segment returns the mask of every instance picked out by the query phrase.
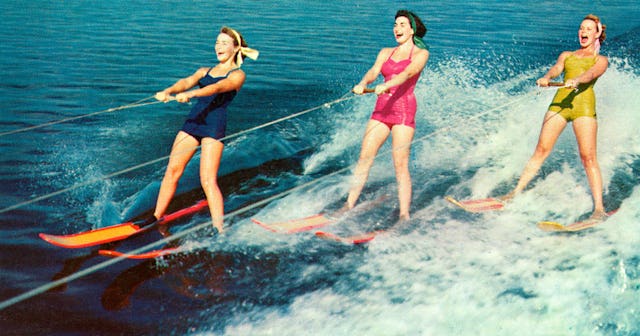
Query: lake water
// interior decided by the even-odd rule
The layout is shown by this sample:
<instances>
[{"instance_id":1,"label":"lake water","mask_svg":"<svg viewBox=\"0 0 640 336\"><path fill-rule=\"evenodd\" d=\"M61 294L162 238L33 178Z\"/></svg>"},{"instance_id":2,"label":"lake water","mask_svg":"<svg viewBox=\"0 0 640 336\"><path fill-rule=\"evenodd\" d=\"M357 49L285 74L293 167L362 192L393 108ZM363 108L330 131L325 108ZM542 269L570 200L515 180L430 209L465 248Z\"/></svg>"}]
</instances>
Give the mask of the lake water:
<instances>
[{"instance_id":1,"label":"lake water","mask_svg":"<svg viewBox=\"0 0 640 336\"><path fill-rule=\"evenodd\" d=\"M1 1L0 158L0 327L5 335L512 335L640 335L640 257L639 244L640 108L639 8L635 1L430 1L289 1L7 1ZM228 135L220 176L230 226L223 237L212 235L207 211L175 223L170 230L187 252L156 260L112 262L91 249L70 250L52 246L38 238L38 232L66 234L97 228L144 216L151 211L166 163L171 144L190 107L179 103L153 104L108 111L143 100L202 66L215 65L214 39L223 24L238 29L261 54L257 61L245 61L246 83L229 110ZM249 221L251 217L274 221L309 215L339 206L345 199L351 169L357 158L363 130L376 98L348 94L373 62L379 48L394 46L392 30L396 10L410 8L426 22L431 56L416 89L419 107L411 164L414 191L411 221L393 227L397 215L396 186L388 144L380 151L362 199L390 196L381 206L325 230L341 233L389 229L366 246L347 246L320 240L311 233L288 235L271 233ZM534 86L562 51L577 49L577 30L583 16L595 12L609 28L602 53L610 58L610 67L596 85L599 125L598 146L607 209L620 209L609 221L594 229L571 235L540 232L535 223L547 219L570 222L592 211L590 195L571 127L567 128L535 181L503 211L479 215L464 213L444 201L445 194L465 198L502 194L513 187L537 140L540 124L554 91ZM172 209L188 206L205 197L199 188L197 157L184 176ZM125 252L160 240L163 236L155 231L112 247ZM50 281L80 272L87 273L61 287L39 293ZM264 127L259 126L300 112L304 114Z\"/></svg>"}]
</instances>

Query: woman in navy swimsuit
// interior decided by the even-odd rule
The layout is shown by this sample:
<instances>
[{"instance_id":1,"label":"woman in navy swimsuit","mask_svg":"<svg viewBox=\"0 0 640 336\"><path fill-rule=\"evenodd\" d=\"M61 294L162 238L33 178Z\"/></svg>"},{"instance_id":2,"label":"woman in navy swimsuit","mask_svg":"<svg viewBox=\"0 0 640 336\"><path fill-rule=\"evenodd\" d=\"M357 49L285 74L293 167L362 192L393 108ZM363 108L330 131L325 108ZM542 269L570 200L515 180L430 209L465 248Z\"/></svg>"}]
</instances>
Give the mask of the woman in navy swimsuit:
<instances>
[{"instance_id":1,"label":"woman in navy swimsuit","mask_svg":"<svg viewBox=\"0 0 640 336\"><path fill-rule=\"evenodd\" d=\"M208 203L214 227L221 233L223 229L224 206L223 197L217 183L217 175L224 145L220 140L225 136L226 124L226 109L242 86L245 80L245 74L240 67L245 57L256 59L258 55L257 51L249 48L239 32L227 27L222 27L215 44L215 51L219 63L212 68L202 67L190 76L179 80L175 84L155 94L157 100L168 102L175 93L175 100L182 103L189 102L193 97L198 100L174 141L169 161L160 189L154 214L147 222L150 223L163 216L175 192L180 178L187 164L193 156L199 146L201 147L200 170L200 178ZM193 89L196 85L200 88Z\"/></svg>"}]
</instances>

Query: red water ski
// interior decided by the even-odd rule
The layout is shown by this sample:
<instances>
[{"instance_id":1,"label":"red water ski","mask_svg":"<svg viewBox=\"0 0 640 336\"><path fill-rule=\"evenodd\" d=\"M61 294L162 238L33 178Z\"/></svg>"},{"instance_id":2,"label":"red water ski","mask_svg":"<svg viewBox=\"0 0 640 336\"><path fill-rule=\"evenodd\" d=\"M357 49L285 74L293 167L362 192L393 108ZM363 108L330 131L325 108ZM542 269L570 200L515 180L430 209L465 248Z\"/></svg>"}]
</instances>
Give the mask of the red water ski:
<instances>
[{"instance_id":1,"label":"red water ski","mask_svg":"<svg viewBox=\"0 0 640 336\"><path fill-rule=\"evenodd\" d=\"M39 237L48 242L54 245L66 248L81 248L99 245L124 239L133 235L150 229L158 225L162 225L182 217L193 214L207 207L207 200L202 200L194 205L177 211L164 216L154 223L141 227L140 224L144 221L128 222L114 225L93 230L67 235L56 235L40 233Z\"/></svg>"}]
</instances>

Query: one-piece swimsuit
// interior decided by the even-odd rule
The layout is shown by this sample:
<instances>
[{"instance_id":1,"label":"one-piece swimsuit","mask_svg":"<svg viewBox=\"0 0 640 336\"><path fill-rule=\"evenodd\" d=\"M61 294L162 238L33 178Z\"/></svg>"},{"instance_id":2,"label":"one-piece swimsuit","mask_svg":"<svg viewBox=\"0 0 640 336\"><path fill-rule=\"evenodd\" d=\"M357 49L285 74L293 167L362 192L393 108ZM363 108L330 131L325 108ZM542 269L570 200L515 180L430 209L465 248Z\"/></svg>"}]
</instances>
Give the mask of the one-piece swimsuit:
<instances>
[{"instance_id":1,"label":"one-piece swimsuit","mask_svg":"<svg viewBox=\"0 0 640 336\"><path fill-rule=\"evenodd\" d=\"M396 125L404 125L415 128L415 116L417 108L416 98L414 94L414 90L420 74L417 74L398 86L390 88L389 92L378 96L374 111L370 118L379 121L385 124L390 128ZM381 72L386 82L402 72L411 62L413 46L408 58L397 62L392 59L393 55L398 48L394 49L389 57L382 66Z\"/></svg>"},{"instance_id":2,"label":"one-piece swimsuit","mask_svg":"<svg viewBox=\"0 0 640 336\"><path fill-rule=\"evenodd\" d=\"M199 97L197 102L190 112L181 130L201 141L205 137L220 139L224 137L226 132L227 116L227 107L232 101L238 92L234 90L233 91L223 92L204 97ZM214 77L209 74L210 68L206 75L199 80L198 84L200 88L213 84L228 77L229 74L238 69L233 69L223 76Z\"/></svg>"},{"instance_id":3,"label":"one-piece swimsuit","mask_svg":"<svg viewBox=\"0 0 640 336\"><path fill-rule=\"evenodd\" d=\"M569 123L577 118L585 116L595 118L596 116L596 100L593 88L598 79L594 79L588 83L580 84L576 90L569 88L562 88L558 89L550 105L548 110L559 114ZM564 60L565 80L576 78L589 69L596 63L597 57L579 57L572 54Z\"/></svg>"}]
</instances>

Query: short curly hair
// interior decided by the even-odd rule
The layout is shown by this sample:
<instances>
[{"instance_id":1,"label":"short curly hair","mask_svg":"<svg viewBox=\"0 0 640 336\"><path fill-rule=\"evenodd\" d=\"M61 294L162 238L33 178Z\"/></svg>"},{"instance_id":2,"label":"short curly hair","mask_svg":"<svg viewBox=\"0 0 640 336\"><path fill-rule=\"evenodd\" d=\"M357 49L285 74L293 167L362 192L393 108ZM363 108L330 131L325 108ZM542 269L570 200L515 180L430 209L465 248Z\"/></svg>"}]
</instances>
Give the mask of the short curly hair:
<instances>
[{"instance_id":1,"label":"short curly hair","mask_svg":"<svg viewBox=\"0 0 640 336\"><path fill-rule=\"evenodd\" d=\"M602 30L601 34L599 38L600 42L603 42L606 38L606 25L602 24L602 23L599 17L593 14L588 14L590 15L585 16L583 20L591 20L595 22L596 24L600 24L602 28Z\"/></svg>"}]
</instances>

